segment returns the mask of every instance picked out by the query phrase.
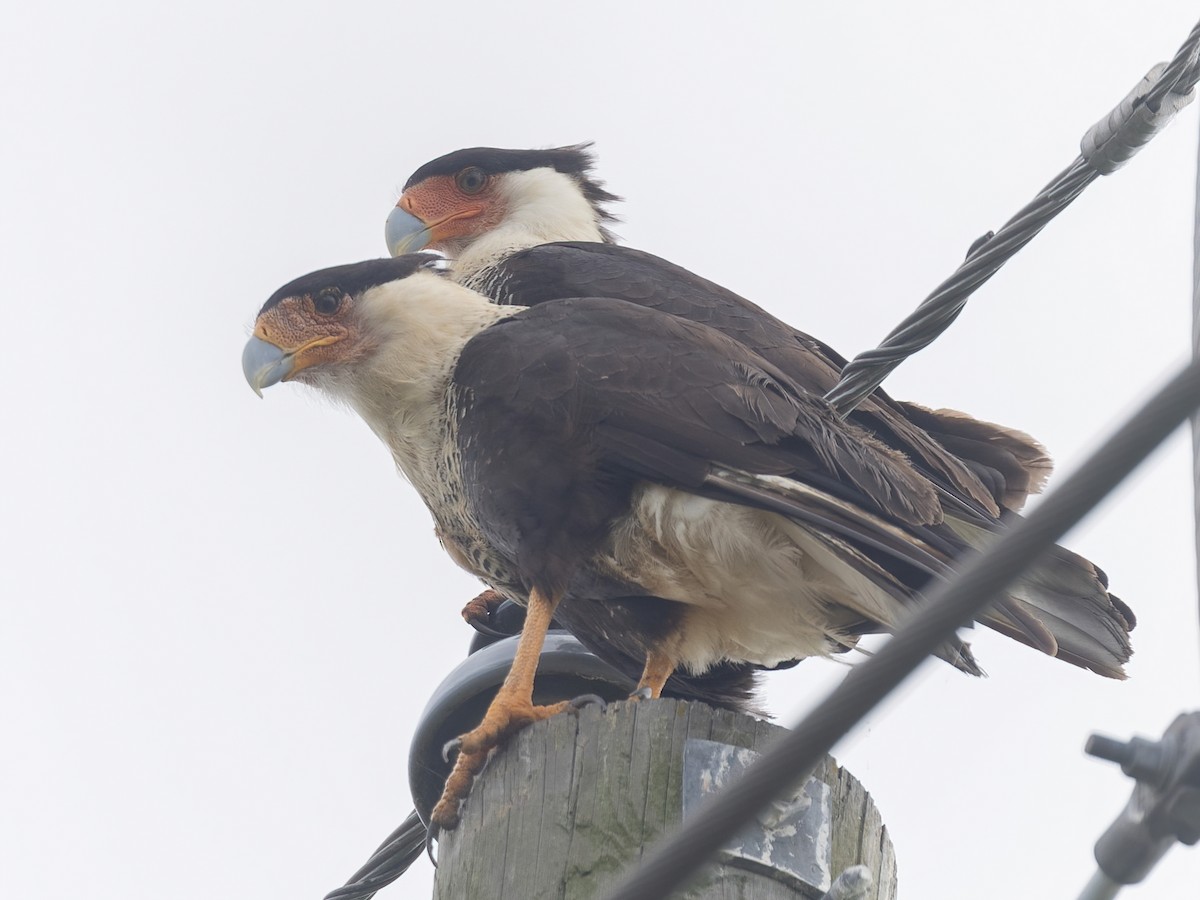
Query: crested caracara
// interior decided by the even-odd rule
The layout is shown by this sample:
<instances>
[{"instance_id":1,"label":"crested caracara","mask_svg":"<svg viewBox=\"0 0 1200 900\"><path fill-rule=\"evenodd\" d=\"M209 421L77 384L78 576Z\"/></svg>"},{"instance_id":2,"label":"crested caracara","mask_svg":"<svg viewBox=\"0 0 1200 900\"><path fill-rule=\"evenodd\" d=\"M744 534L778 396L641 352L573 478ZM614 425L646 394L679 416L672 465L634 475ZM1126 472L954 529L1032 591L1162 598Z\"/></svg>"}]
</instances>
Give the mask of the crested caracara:
<instances>
[{"instance_id":1,"label":"crested caracara","mask_svg":"<svg viewBox=\"0 0 1200 900\"><path fill-rule=\"evenodd\" d=\"M1001 522L975 505L948 501L946 491L902 454L840 417L781 367L715 328L617 298L561 299L527 308L498 305L441 273L428 255L416 254L325 269L288 283L265 302L243 356L245 376L256 391L282 380L301 380L351 405L384 442L428 507L444 546L455 561L491 586L526 603L528 614L512 671L480 725L460 738L457 764L432 818L448 828L489 750L517 728L566 708L532 706L532 681L541 642L552 615L591 646L643 660L639 695L655 697L676 669L696 673L727 664L763 666L850 648L862 633L894 630L931 580L949 575L964 552L986 544ZM1064 549L1055 547L978 621L1049 654L1107 676L1122 677L1133 619L1127 607L1108 593L1105 577L1093 564ZM979 672L966 646L953 639L938 654L967 672Z\"/></svg>"},{"instance_id":2,"label":"crested caracara","mask_svg":"<svg viewBox=\"0 0 1200 900\"><path fill-rule=\"evenodd\" d=\"M409 179L386 224L386 241L393 255L428 248L451 257L451 277L500 303L525 306L567 297L600 296L622 299L709 325L741 343L781 369L803 388L822 396L836 384L846 360L826 344L786 324L737 294L654 255L616 244L609 227L615 221L609 205L619 200L592 176L594 161L587 144L543 150L475 148L453 152L423 165ZM1045 449L1025 433L977 419L953 410L933 410L914 404L896 402L879 389L850 415L852 419L890 447L900 450L953 499L994 515L1001 509L1020 510L1029 494L1041 490L1052 468Z\"/></svg>"}]
</instances>

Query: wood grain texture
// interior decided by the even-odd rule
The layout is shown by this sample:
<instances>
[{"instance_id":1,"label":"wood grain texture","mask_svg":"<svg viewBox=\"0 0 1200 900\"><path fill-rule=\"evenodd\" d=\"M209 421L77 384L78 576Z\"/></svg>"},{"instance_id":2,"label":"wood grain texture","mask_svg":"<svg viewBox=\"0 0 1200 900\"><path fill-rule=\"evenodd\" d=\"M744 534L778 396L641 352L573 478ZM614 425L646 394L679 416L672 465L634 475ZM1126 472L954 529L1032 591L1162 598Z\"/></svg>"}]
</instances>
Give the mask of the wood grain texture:
<instances>
[{"instance_id":1,"label":"wood grain texture","mask_svg":"<svg viewBox=\"0 0 1200 900\"><path fill-rule=\"evenodd\" d=\"M700 738L758 750L783 729L745 715L672 699L585 708L579 715L561 715L523 730L504 751L495 754L475 784L457 829L441 838L434 900L592 900L659 836L681 820L683 747L686 738ZM828 756L815 774L830 786L834 819L832 870L835 876L850 865L866 864L875 876L875 891L868 900L895 900L896 863L888 833L870 797L857 781ZM796 900L806 895L768 876L725 865L707 868L681 897L691 900Z\"/></svg>"}]
</instances>

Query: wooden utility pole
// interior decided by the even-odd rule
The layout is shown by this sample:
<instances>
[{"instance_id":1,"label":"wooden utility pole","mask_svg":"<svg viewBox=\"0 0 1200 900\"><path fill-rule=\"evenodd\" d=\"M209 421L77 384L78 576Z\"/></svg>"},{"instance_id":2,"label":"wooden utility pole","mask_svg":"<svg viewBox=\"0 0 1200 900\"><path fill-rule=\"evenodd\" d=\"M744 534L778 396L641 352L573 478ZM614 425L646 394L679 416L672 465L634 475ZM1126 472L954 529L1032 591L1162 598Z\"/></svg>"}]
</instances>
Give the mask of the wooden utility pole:
<instances>
[{"instance_id":1,"label":"wooden utility pole","mask_svg":"<svg viewBox=\"0 0 1200 900\"><path fill-rule=\"evenodd\" d=\"M456 830L440 837L434 900L593 900L640 856L643 848L678 823L725 763L712 763L724 750L726 759L739 754L734 748L760 749L783 729L748 716L676 699L612 704L607 709L585 708L578 716L563 714L525 729L502 751L495 754L475 784ZM833 879L853 865L866 865L875 881L865 900L895 900L895 862L890 839L873 802L856 780L828 757L814 776L829 788L810 787L809 792L827 799L830 816L817 838L828 843L824 865ZM767 862L736 850L705 870L683 896L690 900L797 900L822 894L772 862L792 851L784 845L793 833L787 808L754 827L769 834ZM790 811L805 816L803 801Z\"/></svg>"}]
</instances>

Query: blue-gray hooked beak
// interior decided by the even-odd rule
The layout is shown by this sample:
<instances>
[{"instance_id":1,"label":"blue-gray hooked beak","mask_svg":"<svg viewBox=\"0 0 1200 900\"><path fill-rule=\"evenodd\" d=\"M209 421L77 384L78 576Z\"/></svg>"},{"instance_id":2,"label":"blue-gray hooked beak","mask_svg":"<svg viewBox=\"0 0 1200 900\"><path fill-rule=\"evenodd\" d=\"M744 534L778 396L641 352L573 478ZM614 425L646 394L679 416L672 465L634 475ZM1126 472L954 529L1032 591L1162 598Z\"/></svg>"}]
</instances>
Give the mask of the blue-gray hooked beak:
<instances>
[{"instance_id":1,"label":"blue-gray hooked beak","mask_svg":"<svg viewBox=\"0 0 1200 900\"><path fill-rule=\"evenodd\" d=\"M431 236L431 228L419 219L397 205L391 212L387 218L385 226L385 238L389 252L394 257L421 250L427 245Z\"/></svg>"},{"instance_id":2,"label":"blue-gray hooked beak","mask_svg":"<svg viewBox=\"0 0 1200 900\"><path fill-rule=\"evenodd\" d=\"M263 388L268 387L284 379L294 370L294 355L257 337L251 337L244 348L242 361L244 374L251 388L261 398Z\"/></svg>"}]
</instances>

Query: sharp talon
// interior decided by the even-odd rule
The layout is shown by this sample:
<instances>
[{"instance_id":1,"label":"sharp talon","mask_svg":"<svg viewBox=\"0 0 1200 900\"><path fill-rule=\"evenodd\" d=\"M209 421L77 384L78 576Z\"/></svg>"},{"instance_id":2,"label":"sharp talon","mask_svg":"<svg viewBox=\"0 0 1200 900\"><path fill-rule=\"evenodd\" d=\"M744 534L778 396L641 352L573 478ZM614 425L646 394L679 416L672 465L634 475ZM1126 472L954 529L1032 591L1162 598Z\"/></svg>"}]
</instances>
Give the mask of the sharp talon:
<instances>
[{"instance_id":1,"label":"sharp talon","mask_svg":"<svg viewBox=\"0 0 1200 900\"><path fill-rule=\"evenodd\" d=\"M463 607L461 614L466 622L481 633L493 637L500 637L507 636L511 633L503 628L498 620L498 613L505 604L509 602L501 594L489 588L470 601Z\"/></svg>"},{"instance_id":2,"label":"sharp talon","mask_svg":"<svg viewBox=\"0 0 1200 900\"><path fill-rule=\"evenodd\" d=\"M445 743L442 749L442 757L445 762L449 763L452 756L458 754L461 750L462 743L461 738L455 738Z\"/></svg>"},{"instance_id":3,"label":"sharp talon","mask_svg":"<svg viewBox=\"0 0 1200 900\"><path fill-rule=\"evenodd\" d=\"M630 700L652 700L652 692L650 686L644 686L635 690L629 697Z\"/></svg>"},{"instance_id":4,"label":"sharp talon","mask_svg":"<svg viewBox=\"0 0 1200 900\"><path fill-rule=\"evenodd\" d=\"M577 696L570 701L569 706L573 711L578 711L588 706L596 705L602 709L606 709L606 703L600 696L593 694Z\"/></svg>"},{"instance_id":5,"label":"sharp talon","mask_svg":"<svg viewBox=\"0 0 1200 900\"><path fill-rule=\"evenodd\" d=\"M433 850L434 843L437 839L440 829L438 825L431 821L428 827L426 835L425 846L427 855L435 869L438 867L438 862Z\"/></svg>"}]
</instances>

